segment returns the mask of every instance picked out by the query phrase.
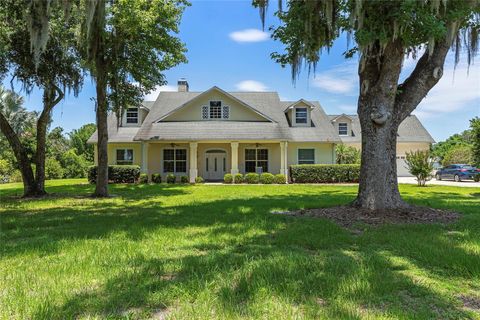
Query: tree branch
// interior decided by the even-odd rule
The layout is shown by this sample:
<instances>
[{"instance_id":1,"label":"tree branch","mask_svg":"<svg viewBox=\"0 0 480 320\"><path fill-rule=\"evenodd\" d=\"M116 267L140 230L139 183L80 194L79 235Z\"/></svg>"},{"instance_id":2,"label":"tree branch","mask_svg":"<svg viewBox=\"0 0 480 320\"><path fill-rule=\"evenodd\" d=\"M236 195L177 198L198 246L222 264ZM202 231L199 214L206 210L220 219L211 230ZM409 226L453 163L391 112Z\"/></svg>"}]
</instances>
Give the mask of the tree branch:
<instances>
[{"instance_id":1,"label":"tree branch","mask_svg":"<svg viewBox=\"0 0 480 320\"><path fill-rule=\"evenodd\" d=\"M419 60L415 68L407 79L403 83L398 86L398 93L395 100L395 115L400 124L418 105L428 93L437 83L443 75L443 68L446 56L451 46L445 41L437 44L436 45L432 54L427 49Z\"/></svg>"}]
</instances>

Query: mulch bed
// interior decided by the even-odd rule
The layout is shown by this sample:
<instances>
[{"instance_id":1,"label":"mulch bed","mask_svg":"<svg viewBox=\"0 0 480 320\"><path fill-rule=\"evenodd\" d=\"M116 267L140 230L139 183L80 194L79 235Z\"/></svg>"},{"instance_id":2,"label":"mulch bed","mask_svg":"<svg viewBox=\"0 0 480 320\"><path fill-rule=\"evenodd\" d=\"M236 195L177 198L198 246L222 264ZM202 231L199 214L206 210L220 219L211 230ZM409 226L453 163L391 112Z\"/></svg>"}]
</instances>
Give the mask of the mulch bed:
<instances>
[{"instance_id":1,"label":"mulch bed","mask_svg":"<svg viewBox=\"0 0 480 320\"><path fill-rule=\"evenodd\" d=\"M274 214L283 214L298 217L309 217L326 218L333 221L339 225L347 228L357 224L379 225L384 224L402 224L451 223L457 220L461 216L457 212L437 209L426 207L415 206L394 210L371 210L361 209L350 206L335 206L337 207L309 209L287 212L277 212Z\"/></svg>"}]
</instances>

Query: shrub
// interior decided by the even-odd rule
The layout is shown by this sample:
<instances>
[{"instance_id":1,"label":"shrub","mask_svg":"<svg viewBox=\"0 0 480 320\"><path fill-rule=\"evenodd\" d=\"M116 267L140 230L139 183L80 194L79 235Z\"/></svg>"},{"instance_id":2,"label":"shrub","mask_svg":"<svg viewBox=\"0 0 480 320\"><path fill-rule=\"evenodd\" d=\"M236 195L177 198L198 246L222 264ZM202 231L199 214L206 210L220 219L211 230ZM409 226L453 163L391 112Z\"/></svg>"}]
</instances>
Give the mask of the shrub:
<instances>
[{"instance_id":1,"label":"shrub","mask_svg":"<svg viewBox=\"0 0 480 320\"><path fill-rule=\"evenodd\" d=\"M74 149L71 149L61 155L60 161L64 169L64 173L63 178L84 178L86 175L88 167L88 163L85 159L83 155L78 155Z\"/></svg>"},{"instance_id":2,"label":"shrub","mask_svg":"<svg viewBox=\"0 0 480 320\"><path fill-rule=\"evenodd\" d=\"M54 158L47 158L45 162L45 179L47 180L56 179L60 179L64 176L64 171L60 163Z\"/></svg>"},{"instance_id":3,"label":"shrub","mask_svg":"<svg viewBox=\"0 0 480 320\"><path fill-rule=\"evenodd\" d=\"M360 164L361 156L361 154L359 150L354 147L350 146L347 146L343 144L339 144L335 146L336 162L338 164Z\"/></svg>"},{"instance_id":4,"label":"shrub","mask_svg":"<svg viewBox=\"0 0 480 320\"><path fill-rule=\"evenodd\" d=\"M476 182L480 182L480 174L476 174L474 177L474 181Z\"/></svg>"},{"instance_id":5,"label":"shrub","mask_svg":"<svg viewBox=\"0 0 480 320\"><path fill-rule=\"evenodd\" d=\"M247 173L245 176L245 182L249 184L255 184L259 183L259 174L255 173Z\"/></svg>"},{"instance_id":6,"label":"shrub","mask_svg":"<svg viewBox=\"0 0 480 320\"><path fill-rule=\"evenodd\" d=\"M233 178L232 174L228 173L224 175L224 183L229 184L231 184L233 182Z\"/></svg>"},{"instance_id":7,"label":"shrub","mask_svg":"<svg viewBox=\"0 0 480 320\"><path fill-rule=\"evenodd\" d=\"M170 174L167 174L166 178L166 182L170 184L172 184L176 182L176 176L172 173L168 173Z\"/></svg>"},{"instance_id":8,"label":"shrub","mask_svg":"<svg viewBox=\"0 0 480 320\"><path fill-rule=\"evenodd\" d=\"M189 177L184 175L180 177L180 182L183 183L189 183Z\"/></svg>"},{"instance_id":9,"label":"shrub","mask_svg":"<svg viewBox=\"0 0 480 320\"><path fill-rule=\"evenodd\" d=\"M152 174L151 179L153 183L157 183L157 184L162 182L162 178L160 173L159 175L158 173L156 174Z\"/></svg>"},{"instance_id":10,"label":"shrub","mask_svg":"<svg viewBox=\"0 0 480 320\"><path fill-rule=\"evenodd\" d=\"M13 169L11 165L8 161L4 159L0 159L0 183L5 183L10 181L10 178L13 172Z\"/></svg>"},{"instance_id":11,"label":"shrub","mask_svg":"<svg viewBox=\"0 0 480 320\"><path fill-rule=\"evenodd\" d=\"M147 184L148 182L148 175L145 173L141 173L139 177L139 180L138 180L140 184Z\"/></svg>"},{"instance_id":12,"label":"shrub","mask_svg":"<svg viewBox=\"0 0 480 320\"><path fill-rule=\"evenodd\" d=\"M406 152L406 157L405 161L409 172L417 178L418 186L425 186L426 181L430 180L432 176L433 166L433 161L430 156L430 151L422 151L418 151L410 152Z\"/></svg>"},{"instance_id":13,"label":"shrub","mask_svg":"<svg viewBox=\"0 0 480 320\"><path fill-rule=\"evenodd\" d=\"M140 175L140 167L136 165L110 165L108 169L109 182L114 183L135 183L139 179ZM97 166L91 166L88 171L88 181L92 184L96 182L97 174Z\"/></svg>"},{"instance_id":14,"label":"shrub","mask_svg":"<svg viewBox=\"0 0 480 320\"><path fill-rule=\"evenodd\" d=\"M22 175L20 171L21 170L15 169L10 176L9 182L22 182L23 180Z\"/></svg>"},{"instance_id":15,"label":"shrub","mask_svg":"<svg viewBox=\"0 0 480 320\"><path fill-rule=\"evenodd\" d=\"M358 182L360 171L360 165L354 164L335 164L331 165L317 164L311 165L292 165L290 168L290 173L292 181L296 183L324 183L347 182Z\"/></svg>"},{"instance_id":16,"label":"shrub","mask_svg":"<svg viewBox=\"0 0 480 320\"><path fill-rule=\"evenodd\" d=\"M244 182L244 176L240 173L238 173L234 175L234 183L236 184L240 184Z\"/></svg>"},{"instance_id":17,"label":"shrub","mask_svg":"<svg viewBox=\"0 0 480 320\"><path fill-rule=\"evenodd\" d=\"M195 179L195 183L204 183L204 179L200 176L197 176Z\"/></svg>"},{"instance_id":18,"label":"shrub","mask_svg":"<svg viewBox=\"0 0 480 320\"><path fill-rule=\"evenodd\" d=\"M279 184L286 184L286 178L284 174L276 174L274 177L274 182L272 183Z\"/></svg>"},{"instance_id":19,"label":"shrub","mask_svg":"<svg viewBox=\"0 0 480 320\"><path fill-rule=\"evenodd\" d=\"M270 173L266 172L261 174L259 179L260 183L265 184L272 184L274 181L274 175Z\"/></svg>"}]
</instances>

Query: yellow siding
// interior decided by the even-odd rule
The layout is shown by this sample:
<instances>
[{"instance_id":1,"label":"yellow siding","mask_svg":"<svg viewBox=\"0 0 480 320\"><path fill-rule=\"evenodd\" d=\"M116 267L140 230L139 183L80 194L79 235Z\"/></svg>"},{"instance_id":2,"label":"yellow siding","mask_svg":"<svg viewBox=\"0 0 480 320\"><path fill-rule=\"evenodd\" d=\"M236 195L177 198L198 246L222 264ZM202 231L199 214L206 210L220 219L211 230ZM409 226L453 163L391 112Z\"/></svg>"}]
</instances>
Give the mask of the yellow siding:
<instances>
[{"instance_id":1,"label":"yellow siding","mask_svg":"<svg viewBox=\"0 0 480 320\"><path fill-rule=\"evenodd\" d=\"M115 165L116 163L116 150L119 149L132 149L133 151L133 164L141 166L142 162L141 144L139 143L112 143L108 145L108 161L109 165Z\"/></svg>"},{"instance_id":2,"label":"yellow siding","mask_svg":"<svg viewBox=\"0 0 480 320\"><path fill-rule=\"evenodd\" d=\"M334 144L322 143L292 142L288 142L288 157L287 161L289 166L291 165L298 164L298 149L304 149L302 148L311 149L315 149L315 164L332 164L335 162L334 157L335 159L334 152Z\"/></svg>"},{"instance_id":3,"label":"yellow siding","mask_svg":"<svg viewBox=\"0 0 480 320\"><path fill-rule=\"evenodd\" d=\"M148 172L149 176L154 173L161 173L164 180L167 174L163 172L163 149L172 149L172 143L149 143L148 146ZM187 166L186 173L176 173L177 176L189 175L189 143L175 143L175 148L183 148L187 150Z\"/></svg>"},{"instance_id":4,"label":"yellow siding","mask_svg":"<svg viewBox=\"0 0 480 320\"><path fill-rule=\"evenodd\" d=\"M430 143L420 143L398 142L397 145L397 155L405 155L406 152L408 152L420 150L429 150L430 146ZM360 150L361 150L361 143L345 143L345 145L354 147Z\"/></svg>"},{"instance_id":5,"label":"yellow siding","mask_svg":"<svg viewBox=\"0 0 480 320\"><path fill-rule=\"evenodd\" d=\"M258 147L262 149L269 149L268 155L269 159L268 166L268 171L273 174L277 174L280 173L280 143L263 143L262 144L260 140ZM258 148L256 143L239 143L238 155L239 159L238 160L239 170L241 173L245 173L245 149Z\"/></svg>"},{"instance_id":6,"label":"yellow siding","mask_svg":"<svg viewBox=\"0 0 480 320\"><path fill-rule=\"evenodd\" d=\"M229 119L224 121L267 121L265 118L231 98L218 92L215 91L199 99L196 99L164 119L164 121L195 121L202 120L202 106L209 105L210 100L218 100L222 101L222 105L228 105L230 108L230 112Z\"/></svg>"}]
</instances>

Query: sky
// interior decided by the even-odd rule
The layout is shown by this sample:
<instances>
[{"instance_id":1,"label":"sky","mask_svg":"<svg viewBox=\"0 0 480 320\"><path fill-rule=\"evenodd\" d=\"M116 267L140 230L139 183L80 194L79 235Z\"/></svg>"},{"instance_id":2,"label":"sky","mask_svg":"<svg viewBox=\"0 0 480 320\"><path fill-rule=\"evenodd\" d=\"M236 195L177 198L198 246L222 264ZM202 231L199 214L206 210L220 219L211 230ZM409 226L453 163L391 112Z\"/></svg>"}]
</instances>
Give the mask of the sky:
<instances>
[{"instance_id":1,"label":"sky","mask_svg":"<svg viewBox=\"0 0 480 320\"><path fill-rule=\"evenodd\" d=\"M193 1L183 14L179 36L186 45L188 63L180 65L164 72L168 83L146 96L146 100L155 100L159 92L176 90L176 83L179 78L187 78L191 91L206 90L215 85L227 91L277 91L282 100L297 100L301 98L319 101L327 114L355 114L358 94L358 56L347 60L341 54L348 49L345 37L338 39L329 53L323 53L315 73L303 70L297 81L293 85L289 67L283 68L269 57L272 52L283 52L282 44L271 39L269 33L263 31L258 10L251 6L251 1ZM469 67L462 61L454 71L453 55L449 54L445 65L443 78L421 103L414 112L436 141L441 141L453 134L468 129L469 119L480 115L480 61ZM68 132L85 124L95 122L94 104L92 99L95 95L94 82L88 77L78 97L69 94L54 110L52 127L61 126ZM36 90L25 98L25 106L30 110L41 110L41 92ZM276 2L272 1L266 20L266 27L278 24L278 20L273 14L276 9ZM406 59L401 78L406 77L415 65L414 59ZM9 79L4 79L4 85L10 86ZM18 84L14 84L16 92L21 89Z\"/></svg>"}]
</instances>

